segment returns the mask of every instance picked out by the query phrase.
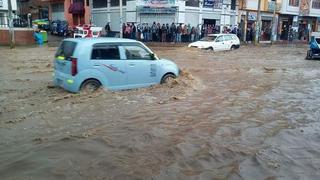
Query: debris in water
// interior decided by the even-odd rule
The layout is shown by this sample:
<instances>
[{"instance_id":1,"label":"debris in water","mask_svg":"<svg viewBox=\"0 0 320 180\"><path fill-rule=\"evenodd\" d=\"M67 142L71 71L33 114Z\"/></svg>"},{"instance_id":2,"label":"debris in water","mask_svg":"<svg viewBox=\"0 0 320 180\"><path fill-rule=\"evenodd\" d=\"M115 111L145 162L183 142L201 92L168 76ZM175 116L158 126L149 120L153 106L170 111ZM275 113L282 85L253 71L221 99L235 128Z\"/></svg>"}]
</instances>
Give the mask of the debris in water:
<instances>
[{"instance_id":1,"label":"debris in water","mask_svg":"<svg viewBox=\"0 0 320 180\"><path fill-rule=\"evenodd\" d=\"M270 73L276 71L276 70L277 69L273 68L264 67L264 69L266 73Z\"/></svg>"}]
</instances>

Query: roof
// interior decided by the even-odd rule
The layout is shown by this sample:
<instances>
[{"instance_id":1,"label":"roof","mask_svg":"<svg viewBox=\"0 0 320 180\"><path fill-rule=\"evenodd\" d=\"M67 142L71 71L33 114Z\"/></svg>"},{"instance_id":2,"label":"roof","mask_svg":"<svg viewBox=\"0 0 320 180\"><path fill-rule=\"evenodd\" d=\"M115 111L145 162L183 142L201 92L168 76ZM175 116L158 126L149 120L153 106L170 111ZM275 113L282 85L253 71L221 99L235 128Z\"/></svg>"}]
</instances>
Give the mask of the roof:
<instances>
[{"instance_id":1,"label":"roof","mask_svg":"<svg viewBox=\"0 0 320 180\"><path fill-rule=\"evenodd\" d=\"M130 39L120 38L115 38L103 37L100 37L96 38L68 38L63 40L66 41L71 41L79 43L93 44L96 43L121 43L134 42L138 42L138 41Z\"/></svg>"},{"instance_id":2,"label":"roof","mask_svg":"<svg viewBox=\"0 0 320 180\"><path fill-rule=\"evenodd\" d=\"M221 33L219 34L209 34L206 36L214 36L227 35L236 35L231 33L227 34L225 33Z\"/></svg>"},{"instance_id":3,"label":"roof","mask_svg":"<svg viewBox=\"0 0 320 180\"><path fill-rule=\"evenodd\" d=\"M311 35L312 36L316 37L320 37L320 32L312 32Z\"/></svg>"}]
</instances>

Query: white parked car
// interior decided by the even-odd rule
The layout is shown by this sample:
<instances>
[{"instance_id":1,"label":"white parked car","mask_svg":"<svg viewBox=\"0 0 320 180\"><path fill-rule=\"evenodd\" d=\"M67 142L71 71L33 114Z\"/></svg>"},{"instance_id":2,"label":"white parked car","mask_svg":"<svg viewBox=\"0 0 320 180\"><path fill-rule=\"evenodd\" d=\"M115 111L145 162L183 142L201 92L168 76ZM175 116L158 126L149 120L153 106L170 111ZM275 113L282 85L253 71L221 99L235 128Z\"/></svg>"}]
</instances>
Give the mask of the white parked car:
<instances>
[{"instance_id":1,"label":"white parked car","mask_svg":"<svg viewBox=\"0 0 320 180\"><path fill-rule=\"evenodd\" d=\"M232 50L236 49L240 47L240 41L238 37L234 34L209 34L208 36L201 39L200 40L189 44L188 47L196 47L202 49L210 49L216 51Z\"/></svg>"}]
</instances>

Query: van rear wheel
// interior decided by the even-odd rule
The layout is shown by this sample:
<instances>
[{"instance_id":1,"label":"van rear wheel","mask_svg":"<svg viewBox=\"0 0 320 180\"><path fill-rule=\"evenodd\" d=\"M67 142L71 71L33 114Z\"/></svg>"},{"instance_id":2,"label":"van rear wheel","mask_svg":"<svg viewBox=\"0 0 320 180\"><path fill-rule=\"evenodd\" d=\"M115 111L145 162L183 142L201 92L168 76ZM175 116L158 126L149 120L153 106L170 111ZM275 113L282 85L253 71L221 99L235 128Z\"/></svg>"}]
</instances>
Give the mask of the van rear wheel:
<instances>
[{"instance_id":1,"label":"van rear wheel","mask_svg":"<svg viewBox=\"0 0 320 180\"><path fill-rule=\"evenodd\" d=\"M235 45L232 45L230 49L231 51L236 49Z\"/></svg>"},{"instance_id":2,"label":"van rear wheel","mask_svg":"<svg viewBox=\"0 0 320 180\"><path fill-rule=\"evenodd\" d=\"M90 80L86 80L81 86L81 92L90 93L92 93L96 91L101 87L101 83L98 80L94 79L88 79Z\"/></svg>"}]
</instances>

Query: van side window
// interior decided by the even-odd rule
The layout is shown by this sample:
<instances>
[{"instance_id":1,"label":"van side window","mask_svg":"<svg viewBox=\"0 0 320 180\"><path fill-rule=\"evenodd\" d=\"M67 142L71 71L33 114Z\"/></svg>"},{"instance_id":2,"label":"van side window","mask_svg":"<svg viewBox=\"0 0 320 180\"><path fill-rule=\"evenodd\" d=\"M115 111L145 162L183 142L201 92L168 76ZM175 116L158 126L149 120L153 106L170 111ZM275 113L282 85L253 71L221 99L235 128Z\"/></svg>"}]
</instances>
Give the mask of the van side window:
<instances>
[{"instance_id":1,"label":"van side window","mask_svg":"<svg viewBox=\"0 0 320 180\"><path fill-rule=\"evenodd\" d=\"M118 47L114 45L96 45L98 46L93 46L93 49L91 55L91 59L94 60L120 60L120 55Z\"/></svg>"},{"instance_id":2,"label":"van side window","mask_svg":"<svg viewBox=\"0 0 320 180\"><path fill-rule=\"evenodd\" d=\"M131 60L152 60L150 53L151 52L149 52L145 49L139 46L131 45L133 46L123 46L124 50L125 50L126 58L126 59Z\"/></svg>"},{"instance_id":3,"label":"van side window","mask_svg":"<svg viewBox=\"0 0 320 180\"><path fill-rule=\"evenodd\" d=\"M75 48L77 44L76 42L68 41L63 41L60 46L55 55L55 57L61 56L65 58L66 59L72 56L74 52Z\"/></svg>"}]
</instances>

